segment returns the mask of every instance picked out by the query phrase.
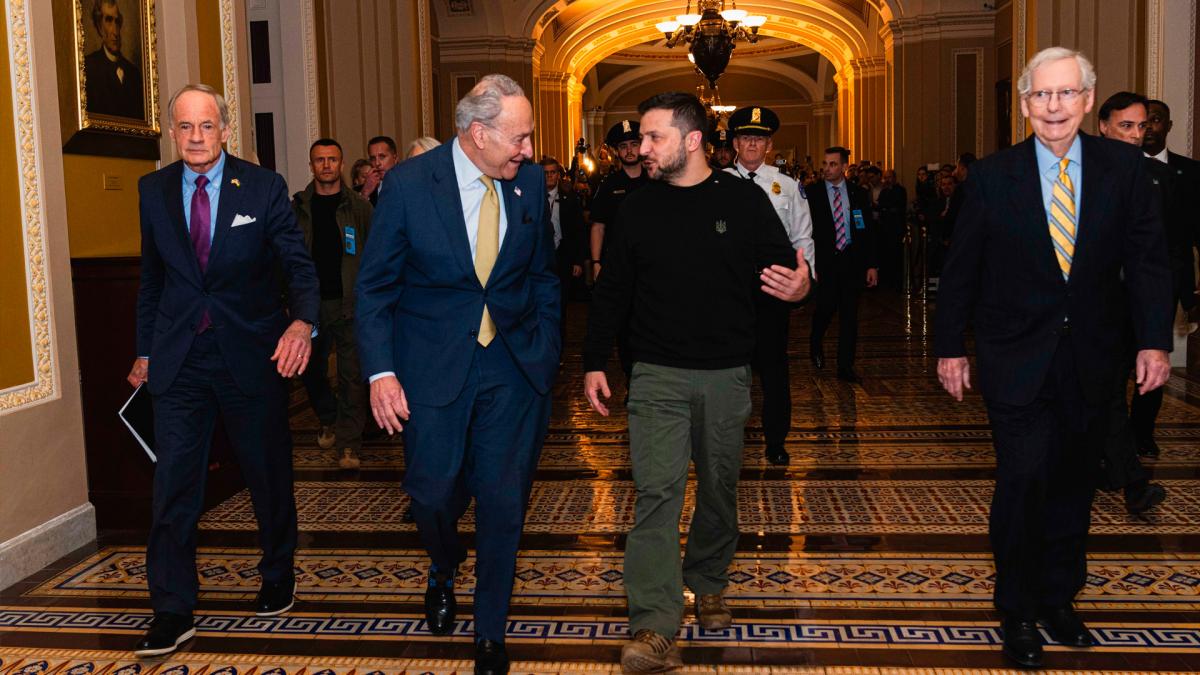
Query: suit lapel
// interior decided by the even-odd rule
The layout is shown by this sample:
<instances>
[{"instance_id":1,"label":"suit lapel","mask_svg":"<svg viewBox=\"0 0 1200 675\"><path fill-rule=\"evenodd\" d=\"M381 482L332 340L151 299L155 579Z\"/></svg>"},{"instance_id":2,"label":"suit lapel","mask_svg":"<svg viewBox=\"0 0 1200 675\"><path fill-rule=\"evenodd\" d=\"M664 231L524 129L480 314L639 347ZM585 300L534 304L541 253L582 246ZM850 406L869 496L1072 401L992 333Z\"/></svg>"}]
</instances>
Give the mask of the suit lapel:
<instances>
[{"instance_id":1,"label":"suit lapel","mask_svg":"<svg viewBox=\"0 0 1200 675\"><path fill-rule=\"evenodd\" d=\"M184 212L182 190L182 162L176 162L167 169L162 186L163 199L168 213L169 221L168 226L179 244L187 265L198 280L202 277L194 249L191 244Z\"/></svg>"},{"instance_id":2,"label":"suit lapel","mask_svg":"<svg viewBox=\"0 0 1200 675\"><path fill-rule=\"evenodd\" d=\"M208 269L212 269L223 247L223 243L228 234L234 216L238 211L242 203L242 190L232 182L237 180L239 184L242 173L240 161L226 153L226 157L219 194L218 210L214 223L214 236L209 261Z\"/></svg>"},{"instance_id":3,"label":"suit lapel","mask_svg":"<svg viewBox=\"0 0 1200 675\"><path fill-rule=\"evenodd\" d=\"M1009 174L1014 183L1011 203L1016 211L1027 216L1019 221L1024 223L1027 238L1032 242L1036 258L1043 270L1052 273L1053 277L1061 282L1062 276L1050 234L1042 192L1042 186L1035 146L1035 137L1031 135L1023 144L1019 158L1009 166Z\"/></svg>"},{"instance_id":4,"label":"suit lapel","mask_svg":"<svg viewBox=\"0 0 1200 675\"><path fill-rule=\"evenodd\" d=\"M518 228L524 227L523 218L523 211L521 207L521 199L515 194L516 184L514 178L513 182L502 180L498 182L504 202L505 214L507 228L503 239L500 243L498 262L505 257L506 248L505 244L510 241L515 241L515 234ZM548 201L543 198L543 202L548 205Z\"/></svg>"},{"instance_id":5,"label":"suit lapel","mask_svg":"<svg viewBox=\"0 0 1200 675\"><path fill-rule=\"evenodd\" d=\"M469 240L467 236L460 193L450 144L458 142L456 138L451 140L433 152L441 151L442 155L433 175L433 202L440 220L444 225L454 256L465 273L472 278L476 278L474 264L471 255Z\"/></svg>"}]
</instances>

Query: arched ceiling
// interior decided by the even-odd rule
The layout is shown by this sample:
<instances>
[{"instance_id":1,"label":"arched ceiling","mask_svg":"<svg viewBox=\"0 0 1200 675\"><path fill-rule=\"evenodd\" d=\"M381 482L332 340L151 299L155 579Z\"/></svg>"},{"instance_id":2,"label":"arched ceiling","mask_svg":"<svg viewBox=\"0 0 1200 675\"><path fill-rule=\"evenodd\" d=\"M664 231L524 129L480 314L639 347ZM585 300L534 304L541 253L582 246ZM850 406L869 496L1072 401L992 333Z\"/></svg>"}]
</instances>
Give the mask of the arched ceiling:
<instances>
[{"instance_id":1,"label":"arched ceiling","mask_svg":"<svg viewBox=\"0 0 1200 675\"><path fill-rule=\"evenodd\" d=\"M543 71L568 73L580 80L596 64L615 53L663 37L654 24L683 11L684 2L680 0L557 0L543 0L535 9L542 12L532 19L530 36L542 47L539 67ZM809 46L824 56L840 71L851 59L883 54L883 47L879 32L884 22L891 18L895 0L742 0L737 7L768 18L759 34Z\"/></svg>"},{"instance_id":2,"label":"arched ceiling","mask_svg":"<svg viewBox=\"0 0 1200 675\"><path fill-rule=\"evenodd\" d=\"M738 56L730 64L718 84L722 98L727 103L735 102L730 96L748 98L790 99L805 102L819 102L825 98L824 88L811 74L782 62L764 59L743 59ZM608 108L620 104L636 89L649 82L661 87L662 80L675 80L674 89L689 91L699 83L700 79L689 62L678 59L671 63L655 63L627 68L603 81L597 92L588 92L586 99Z\"/></svg>"}]
</instances>

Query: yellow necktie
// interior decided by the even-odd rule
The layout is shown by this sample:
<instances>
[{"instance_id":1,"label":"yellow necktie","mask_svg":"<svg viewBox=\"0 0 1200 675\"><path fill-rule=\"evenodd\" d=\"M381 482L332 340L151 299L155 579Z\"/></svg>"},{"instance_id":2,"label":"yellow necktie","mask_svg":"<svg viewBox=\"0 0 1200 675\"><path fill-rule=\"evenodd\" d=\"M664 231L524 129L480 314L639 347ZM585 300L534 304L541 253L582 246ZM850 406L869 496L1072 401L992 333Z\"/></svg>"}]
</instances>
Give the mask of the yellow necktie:
<instances>
[{"instance_id":1,"label":"yellow necktie","mask_svg":"<svg viewBox=\"0 0 1200 675\"><path fill-rule=\"evenodd\" d=\"M1073 185L1067 171L1069 160L1064 157L1059 164L1059 174L1053 188L1049 212L1050 234L1054 245L1055 251L1064 279L1069 278L1075 249L1077 218Z\"/></svg>"},{"instance_id":2,"label":"yellow necktie","mask_svg":"<svg viewBox=\"0 0 1200 675\"><path fill-rule=\"evenodd\" d=\"M499 246L499 205L498 198L492 177L481 176L480 180L487 189L480 207L474 265L477 277L485 288L497 258ZM496 335L496 327L485 304L483 311L477 340L480 345L487 347Z\"/></svg>"}]
</instances>

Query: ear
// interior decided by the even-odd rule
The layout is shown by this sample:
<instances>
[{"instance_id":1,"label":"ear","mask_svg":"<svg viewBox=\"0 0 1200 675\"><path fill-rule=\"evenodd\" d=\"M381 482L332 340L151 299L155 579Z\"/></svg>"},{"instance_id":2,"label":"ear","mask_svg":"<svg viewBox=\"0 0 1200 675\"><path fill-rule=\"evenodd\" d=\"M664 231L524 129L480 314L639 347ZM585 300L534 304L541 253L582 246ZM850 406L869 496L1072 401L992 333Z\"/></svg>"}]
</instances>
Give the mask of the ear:
<instances>
[{"instance_id":1,"label":"ear","mask_svg":"<svg viewBox=\"0 0 1200 675\"><path fill-rule=\"evenodd\" d=\"M1031 116L1029 111L1028 100L1024 95L1019 98L1020 104L1020 108L1023 118L1029 119Z\"/></svg>"},{"instance_id":2,"label":"ear","mask_svg":"<svg viewBox=\"0 0 1200 675\"><path fill-rule=\"evenodd\" d=\"M483 149L485 146L485 137L487 130L483 124L478 122L473 122L470 128L470 137L478 149Z\"/></svg>"},{"instance_id":3,"label":"ear","mask_svg":"<svg viewBox=\"0 0 1200 675\"><path fill-rule=\"evenodd\" d=\"M227 143L228 140L231 134L231 130L227 125L221 129L221 140L222 144ZM172 130L172 137L174 137L174 133Z\"/></svg>"},{"instance_id":4,"label":"ear","mask_svg":"<svg viewBox=\"0 0 1200 675\"><path fill-rule=\"evenodd\" d=\"M699 130L693 130L688 133L686 140L686 149L690 152L696 151L698 148L702 147L703 141L703 132Z\"/></svg>"}]
</instances>

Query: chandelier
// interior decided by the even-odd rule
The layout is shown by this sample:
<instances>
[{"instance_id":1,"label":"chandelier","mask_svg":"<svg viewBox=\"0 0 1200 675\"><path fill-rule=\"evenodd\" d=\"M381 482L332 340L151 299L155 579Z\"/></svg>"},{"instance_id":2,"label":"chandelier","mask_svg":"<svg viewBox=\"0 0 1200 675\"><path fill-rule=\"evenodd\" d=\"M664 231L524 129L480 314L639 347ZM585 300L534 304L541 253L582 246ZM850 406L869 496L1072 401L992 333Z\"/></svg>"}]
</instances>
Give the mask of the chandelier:
<instances>
[{"instance_id":1,"label":"chandelier","mask_svg":"<svg viewBox=\"0 0 1200 675\"><path fill-rule=\"evenodd\" d=\"M725 0L696 0L697 13L692 12L692 1L688 0L684 14L676 16L674 20L662 21L655 26L664 34L667 48L671 48L683 42L690 45L689 56L698 71L715 87L717 79L722 75L729 62L736 40L743 40L752 44L757 42L759 28L766 23L766 17L759 15L748 15L748 11L736 9L736 0L731 0L731 9L725 9Z\"/></svg>"}]
</instances>

